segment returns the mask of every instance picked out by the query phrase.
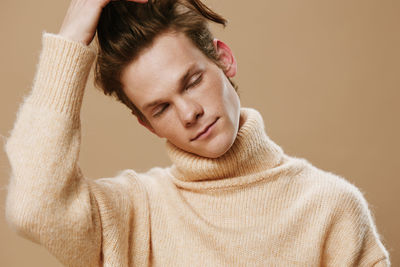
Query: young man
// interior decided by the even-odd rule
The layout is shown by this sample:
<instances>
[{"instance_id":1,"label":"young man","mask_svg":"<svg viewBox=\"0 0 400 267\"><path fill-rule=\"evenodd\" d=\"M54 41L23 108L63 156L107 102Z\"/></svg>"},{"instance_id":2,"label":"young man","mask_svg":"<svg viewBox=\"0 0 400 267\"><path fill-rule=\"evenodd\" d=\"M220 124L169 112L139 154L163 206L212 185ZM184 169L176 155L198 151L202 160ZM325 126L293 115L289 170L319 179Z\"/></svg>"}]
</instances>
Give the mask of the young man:
<instances>
[{"instance_id":1,"label":"young man","mask_svg":"<svg viewBox=\"0 0 400 267\"><path fill-rule=\"evenodd\" d=\"M316 168L304 159L289 156L265 134L262 117L255 109L241 108L236 91L229 78L236 75L236 63L230 48L221 41L214 40L212 44L218 55L218 64L209 58L180 30L166 31L158 34L123 70L120 77L124 92L137 110L138 121L155 134L167 140L167 151L173 163L169 168L154 168L141 174L129 169L122 171L115 177L90 180L83 175L78 164L80 141L80 108L89 71L96 54L88 45L92 42L100 12L108 1L91 1L77 0L72 2L59 34L43 33L43 47L33 88L21 106L13 129L5 146L13 170L7 194L6 213L8 222L20 235L44 246L66 266L381 266L389 266L389 256L380 239L366 201L358 189L343 178Z\"/></svg>"}]
</instances>

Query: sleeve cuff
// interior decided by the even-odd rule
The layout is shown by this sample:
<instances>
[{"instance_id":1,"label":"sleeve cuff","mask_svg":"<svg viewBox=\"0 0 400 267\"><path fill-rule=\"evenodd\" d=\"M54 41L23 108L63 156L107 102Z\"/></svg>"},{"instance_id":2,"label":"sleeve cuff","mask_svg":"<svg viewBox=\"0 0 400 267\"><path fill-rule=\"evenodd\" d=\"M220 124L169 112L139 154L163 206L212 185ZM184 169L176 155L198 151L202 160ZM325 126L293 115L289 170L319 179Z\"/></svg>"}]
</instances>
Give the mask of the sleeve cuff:
<instances>
[{"instance_id":1,"label":"sleeve cuff","mask_svg":"<svg viewBox=\"0 0 400 267\"><path fill-rule=\"evenodd\" d=\"M59 35L44 31L42 34L42 49L33 84L33 87L27 101L35 105L46 107L71 116L79 116L82 101L87 80L91 67L96 55L95 49L82 43L67 39Z\"/></svg>"}]
</instances>

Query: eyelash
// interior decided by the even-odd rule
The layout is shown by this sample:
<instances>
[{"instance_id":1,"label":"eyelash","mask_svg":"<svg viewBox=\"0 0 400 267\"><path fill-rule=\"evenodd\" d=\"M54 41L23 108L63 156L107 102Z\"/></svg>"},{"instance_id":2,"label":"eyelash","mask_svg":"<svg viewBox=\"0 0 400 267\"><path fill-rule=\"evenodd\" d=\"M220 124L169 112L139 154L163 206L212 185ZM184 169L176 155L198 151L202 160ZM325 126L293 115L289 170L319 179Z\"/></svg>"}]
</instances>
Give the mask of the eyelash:
<instances>
[{"instance_id":1,"label":"eyelash","mask_svg":"<svg viewBox=\"0 0 400 267\"><path fill-rule=\"evenodd\" d=\"M185 88L186 90L197 85L197 84L201 82L203 75L204 74L200 74L196 80Z\"/></svg>"},{"instance_id":2,"label":"eyelash","mask_svg":"<svg viewBox=\"0 0 400 267\"><path fill-rule=\"evenodd\" d=\"M153 115L155 117L156 117L160 116L167 107L168 106L170 105L168 104L163 105L163 108L158 112Z\"/></svg>"},{"instance_id":3,"label":"eyelash","mask_svg":"<svg viewBox=\"0 0 400 267\"><path fill-rule=\"evenodd\" d=\"M200 74L198 78L192 83L188 85L185 89L186 90L187 90L195 86L201 82L203 75L204 74ZM170 104L165 104L160 111L154 114L153 117L157 117L160 116L169 105Z\"/></svg>"}]
</instances>

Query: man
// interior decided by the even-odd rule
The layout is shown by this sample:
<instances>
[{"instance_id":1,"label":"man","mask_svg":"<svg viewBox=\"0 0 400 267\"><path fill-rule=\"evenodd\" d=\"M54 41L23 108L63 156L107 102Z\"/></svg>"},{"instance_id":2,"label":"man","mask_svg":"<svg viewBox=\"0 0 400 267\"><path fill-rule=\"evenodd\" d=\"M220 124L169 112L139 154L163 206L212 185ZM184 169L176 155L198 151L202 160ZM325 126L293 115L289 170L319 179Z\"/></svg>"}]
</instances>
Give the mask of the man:
<instances>
[{"instance_id":1,"label":"man","mask_svg":"<svg viewBox=\"0 0 400 267\"><path fill-rule=\"evenodd\" d=\"M11 163L12 173L7 198L6 213L8 222L20 235L44 246L66 266L349 266L389 266L389 255L381 242L367 204L360 191L341 177L318 169L305 160L289 156L266 135L261 115L254 109L240 107L240 101L230 79L236 75L236 62L230 48L221 41L213 40L210 44L218 56L216 62L197 46L185 31L170 27L158 33L120 70L121 95L141 123L154 134L167 140L167 151L173 163L169 168L156 167L142 174L129 169L121 171L116 177L91 180L85 177L77 164L80 145L80 110L85 84L96 53L88 46L92 40L101 11L108 1L89 1L77 0L72 2L59 34L44 33L43 47L33 89L21 106L14 127L6 144L6 151ZM184 1L191 10L203 10L199 1ZM144 10L153 9L157 2L144 4ZM118 45L107 52L116 52ZM173 7L179 2L169 1Z\"/></svg>"}]
</instances>

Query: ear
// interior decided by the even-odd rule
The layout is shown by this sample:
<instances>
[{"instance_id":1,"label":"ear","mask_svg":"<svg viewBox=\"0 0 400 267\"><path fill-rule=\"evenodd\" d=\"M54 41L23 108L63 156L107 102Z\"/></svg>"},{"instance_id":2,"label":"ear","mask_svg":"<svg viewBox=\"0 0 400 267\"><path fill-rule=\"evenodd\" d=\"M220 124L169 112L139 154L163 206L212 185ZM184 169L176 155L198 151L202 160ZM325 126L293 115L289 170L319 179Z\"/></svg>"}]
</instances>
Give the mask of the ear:
<instances>
[{"instance_id":1,"label":"ear","mask_svg":"<svg viewBox=\"0 0 400 267\"><path fill-rule=\"evenodd\" d=\"M141 125L145 127L150 131L158 136L159 136L155 131L153 127L148 123L143 120L133 112L131 113L134 114L136 117L138 121Z\"/></svg>"},{"instance_id":2,"label":"ear","mask_svg":"<svg viewBox=\"0 0 400 267\"><path fill-rule=\"evenodd\" d=\"M233 77L236 75L237 71L237 63L234 56L232 51L227 44L215 38L214 38L213 42L215 50L216 50L219 58L219 60L225 68L224 72L227 77Z\"/></svg>"}]
</instances>

